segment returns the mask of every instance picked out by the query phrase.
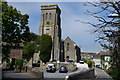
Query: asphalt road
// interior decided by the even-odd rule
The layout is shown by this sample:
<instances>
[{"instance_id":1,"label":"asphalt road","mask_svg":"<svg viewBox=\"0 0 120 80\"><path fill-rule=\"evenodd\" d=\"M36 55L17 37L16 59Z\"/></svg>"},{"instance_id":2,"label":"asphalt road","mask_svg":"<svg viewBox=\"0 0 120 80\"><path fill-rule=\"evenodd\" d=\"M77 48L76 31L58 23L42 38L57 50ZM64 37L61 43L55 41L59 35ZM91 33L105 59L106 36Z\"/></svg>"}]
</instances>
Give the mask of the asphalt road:
<instances>
[{"instance_id":1,"label":"asphalt road","mask_svg":"<svg viewBox=\"0 0 120 80\"><path fill-rule=\"evenodd\" d=\"M112 80L112 79L105 71L101 69L95 68L95 73L98 79L107 79Z\"/></svg>"},{"instance_id":2,"label":"asphalt road","mask_svg":"<svg viewBox=\"0 0 120 80\"><path fill-rule=\"evenodd\" d=\"M82 71L80 72L87 70L84 68L80 69L78 68L77 70L73 72L63 73L59 73L59 71L57 71L54 73L43 71L41 72L44 72L44 76L45 80L65 80L65 77L71 74L73 74L77 72L78 72Z\"/></svg>"},{"instance_id":3,"label":"asphalt road","mask_svg":"<svg viewBox=\"0 0 120 80\"><path fill-rule=\"evenodd\" d=\"M54 73L46 72L46 70L42 70L40 71L44 72L44 76L45 80L65 80L65 77L71 74L73 74L77 72L78 72L82 71L80 72L85 71L88 69L89 69L87 64L77 64L78 69L77 70L73 72L63 73L59 73L59 71L57 71Z\"/></svg>"},{"instance_id":4,"label":"asphalt road","mask_svg":"<svg viewBox=\"0 0 120 80\"><path fill-rule=\"evenodd\" d=\"M77 72L80 72L81 70L81 72L86 70L88 68L83 67L79 67L76 71L72 72L64 73L59 73L59 71L57 71L54 73L46 72L46 70L39 70L43 72L44 72L44 80L65 80L65 77L68 75L73 74ZM35 78L33 76L28 73L20 73L8 72L4 72L4 77L7 78L17 78L15 79L19 78L17 79L22 78L26 78L27 80L31 78ZM79 66L81 66L80 64ZM83 66L83 65L82 64L82 66Z\"/></svg>"}]
</instances>

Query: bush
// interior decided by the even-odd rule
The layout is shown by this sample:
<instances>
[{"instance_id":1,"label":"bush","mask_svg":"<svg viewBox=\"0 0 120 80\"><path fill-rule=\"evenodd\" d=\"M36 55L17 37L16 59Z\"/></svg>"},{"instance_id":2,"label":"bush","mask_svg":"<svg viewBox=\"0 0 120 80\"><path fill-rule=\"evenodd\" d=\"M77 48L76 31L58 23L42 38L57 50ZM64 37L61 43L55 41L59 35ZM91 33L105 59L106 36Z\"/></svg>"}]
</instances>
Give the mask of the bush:
<instances>
[{"instance_id":1,"label":"bush","mask_svg":"<svg viewBox=\"0 0 120 80\"><path fill-rule=\"evenodd\" d=\"M93 67L92 66L92 61L88 59L84 59L85 63L87 63L89 68Z\"/></svg>"},{"instance_id":2,"label":"bush","mask_svg":"<svg viewBox=\"0 0 120 80\"><path fill-rule=\"evenodd\" d=\"M7 63L7 68L11 68L12 64L10 61Z\"/></svg>"},{"instance_id":3,"label":"bush","mask_svg":"<svg viewBox=\"0 0 120 80\"><path fill-rule=\"evenodd\" d=\"M16 59L15 62L15 69L20 69L21 66L22 68L23 63L23 59Z\"/></svg>"},{"instance_id":4,"label":"bush","mask_svg":"<svg viewBox=\"0 0 120 80\"><path fill-rule=\"evenodd\" d=\"M107 72L114 80L118 80L118 76L119 77L117 68L112 66L112 68L111 66Z\"/></svg>"}]
</instances>

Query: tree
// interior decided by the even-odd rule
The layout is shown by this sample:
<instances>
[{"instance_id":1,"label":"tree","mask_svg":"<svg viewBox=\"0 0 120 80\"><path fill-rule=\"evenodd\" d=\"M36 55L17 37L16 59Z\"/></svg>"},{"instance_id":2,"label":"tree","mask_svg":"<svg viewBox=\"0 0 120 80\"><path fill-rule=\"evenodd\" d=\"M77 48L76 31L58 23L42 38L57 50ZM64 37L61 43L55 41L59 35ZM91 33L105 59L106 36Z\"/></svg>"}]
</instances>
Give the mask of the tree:
<instances>
[{"instance_id":1,"label":"tree","mask_svg":"<svg viewBox=\"0 0 120 80\"><path fill-rule=\"evenodd\" d=\"M16 47L17 45L18 47L19 43L26 41L27 41L27 37L26 35L31 32L29 32L29 27L27 26L28 22L28 20L29 16L27 14L23 15L19 12L21 11L19 11L15 8L11 7L13 6L8 6L7 2L3 2L2 5L2 40L3 42L7 42L9 45L13 45L13 42Z\"/></svg>"},{"instance_id":2,"label":"tree","mask_svg":"<svg viewBox=\"0 0 120 80\"><path fill-rule=\"evenodd\" d=\"M100 22L96 24L94 24L90 22L82 22L85 23L92 25L94 28L95 26L94 34L95 32L98 36L96 37L98 37L96 41L98 41L104 49L108 49L113 53L112 56L112 68L113 66L116 70L117 68L116 76L114 77L116 80L120 79L120 21L119 21L120 19L114 18L108 19L108 15L111 14L113 14L114 13L119 15L120 18L120 1L116 2L118 1L114 2L109 2L93 3L88 3L90 4L96 8L100 9L100 11L94 12L92 12L88 10L88 13L98 20ZM100 14L105 14L103 15L98 15Z\"/></svg>"},{"instance_id":3,"label":"tree","mask_svg":"<svg viewBox=\"0 0 120 80\"><path fill-rule=\"evenodd\" d=\"M23 57L25 60L26 58L28 62L32 57L33 59L33 54L35 53L36 47L35 42L28 42L28 44L27 42L23 48Z\"/></svg>"},{"instance_id":4,"label":"tree","mask_svg":"<svg viewBox=\"0 0 120 80\"><path fill-rule=\"evenodd\" d=\"M28 36L29 36L29 41L33 41L37 40L38 35L34 33L31 32Z\"/></svg>"},{"instance_id":5,"label":"tree","mask_svg":"<svg viewBox=\"0 0 120 80\"><path fill-rule=\"evenodd\" d=\"M20 73L23 65L23 59L16 59L15 62L15 69L18 70L19 69Z\"/></svg>"},{"instance_id":6,"label":"tree","mask_svg":"<svg viewBox=\"0 0 120 80\"><path fill-rule=\"evenodd\" d=\"M36 44L37 46L36 42L38 35L35 34L35 33L31 33L28 35L29 39L30 42L26 42L24 45L23 50L23 58L26 59L27 59L28 62L32 57L33 59L33 55L37 49L37 48Z\"/></svg>"},{"instance_id":7,"label":"tree","mask_svg":"<svg viewBox=\"0 0 120 80\"><path fill-rule=\"evenodd\" d=\"M37 45L37 49L40 51L40 59L45 63L49 61L51 57L52 41L52 40L51 36L44 34L40 36L39 36L36 42L38 46Z\"/></svg>"},{"instance_id":8,"label":"tree","mask_svg":"<svg viewBox=\"0 0 120 80\"><path fill-rule=\"evenodd\" d=\"M5 59L7 58L9 53L9 49L14 46L15 47L19 47L21 43L27 42L30 41L28 35L30 34L29 29L28 25L27 27L28 21L29 16L26 14L22 15L17 9L12 7L13 6L8 6L7 2L2 2L2 43L3 41L2 48L2 52L4 56L3 58Z\"/></svg>"}]
</instances>

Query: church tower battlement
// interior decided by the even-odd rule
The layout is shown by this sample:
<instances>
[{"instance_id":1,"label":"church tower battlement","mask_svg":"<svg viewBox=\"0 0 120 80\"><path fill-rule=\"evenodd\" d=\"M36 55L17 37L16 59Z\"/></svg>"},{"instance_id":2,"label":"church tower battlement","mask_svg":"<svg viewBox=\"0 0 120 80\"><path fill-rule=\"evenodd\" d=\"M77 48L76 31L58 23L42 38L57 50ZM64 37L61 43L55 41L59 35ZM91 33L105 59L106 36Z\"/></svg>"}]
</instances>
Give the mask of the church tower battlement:
<instances>
[{"instance_id":1,"label":"church tower battlement","mask_svg":"<svg viewBox=\"0 0 120 80\"><path fill-rule=\"evenodd\" d=\"M59 61L60 54L61 52L61 47L60 49L61 45L61 27L60 26L61 22L61 18L60 17L61 11L59 7L57 5L53 4L54 5L42 5L41 8L41 13L40 26L40 30L39 31L40 35L47 34L51 36L52 38L53 43L52 46L51 56L51 60L50 61L56 60Z\"/></svg>"}]
</instances>

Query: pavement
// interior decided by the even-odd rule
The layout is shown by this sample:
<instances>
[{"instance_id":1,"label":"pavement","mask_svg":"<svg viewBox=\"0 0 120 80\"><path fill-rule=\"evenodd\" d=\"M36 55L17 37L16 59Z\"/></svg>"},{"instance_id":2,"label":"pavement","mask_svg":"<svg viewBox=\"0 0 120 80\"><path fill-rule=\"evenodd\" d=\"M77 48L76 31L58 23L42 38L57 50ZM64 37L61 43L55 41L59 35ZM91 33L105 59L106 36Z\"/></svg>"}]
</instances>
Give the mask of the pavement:
<instances>
[{"instance_id":1,"label":"pavement","mask_svg":"<svg viewBox=\"0 0 120 80\"><path fill-rule=\"evenodd\" d=\"M112 77L109 76L104 70L97 68L95 68L96 79L104 79L113 80Z\"/></svg>"},{"instance_id":2,"label":"pavement","mask_svg":"<svg viewBox=\"0 0 120 80\"><path fill-rule=\"evenodd\" d=\"M36 78L32 75L28 73L15 73L12 71L8 71L6 72L2 72L4 73L3 77L4 76L3 80L31 80Z\"/></svg>"}]
</instances>

